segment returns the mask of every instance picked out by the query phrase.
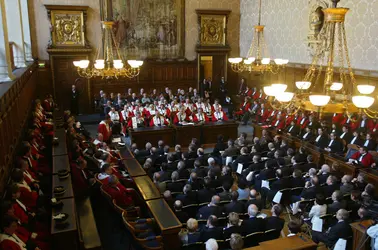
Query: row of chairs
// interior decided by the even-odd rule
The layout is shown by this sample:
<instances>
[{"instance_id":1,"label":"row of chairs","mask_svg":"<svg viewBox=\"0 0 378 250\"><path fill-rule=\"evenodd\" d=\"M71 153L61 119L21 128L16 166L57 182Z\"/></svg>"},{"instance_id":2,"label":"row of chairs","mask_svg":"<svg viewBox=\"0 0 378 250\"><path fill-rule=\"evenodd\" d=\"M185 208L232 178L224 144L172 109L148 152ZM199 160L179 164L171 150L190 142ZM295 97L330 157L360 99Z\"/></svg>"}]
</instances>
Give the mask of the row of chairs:
<instances>
[{"instance_id":1,"label":"row of chairs","mask_svg":"<svg viewBox=\"0 0 378 250\"><path fill-rule=\"evenodd\" d=\"M270 230L252 233L242 237L244 241L244 245L243 248L247 248L251 247L258 246L260 242L262 242L276 239L280 236L280 232L274 229ZM201 250L205 249L205 244L202 242L195 242L197 243L183 245L182 248L184 250ZM230 249L230 239L225 239L227 240L217 240L218 245L219 249Z\"/></svg>"}]
</instances>

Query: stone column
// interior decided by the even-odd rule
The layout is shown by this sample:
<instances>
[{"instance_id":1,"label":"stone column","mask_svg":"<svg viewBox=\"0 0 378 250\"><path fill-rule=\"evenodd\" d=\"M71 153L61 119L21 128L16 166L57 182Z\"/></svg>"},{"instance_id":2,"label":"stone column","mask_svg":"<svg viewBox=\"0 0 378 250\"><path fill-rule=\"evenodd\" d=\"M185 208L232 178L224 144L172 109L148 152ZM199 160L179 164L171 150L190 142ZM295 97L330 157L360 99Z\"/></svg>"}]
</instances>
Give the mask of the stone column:
<instances>
[{"instance_id":1,"label":"stone column","mask_svg":"<svg viewBox=\"0 0 378 250\"><path fill-rule=\"evenodd\" d=\"M13 80L16 78L12 71L11 62L11 54L9 44L8 33L7 18L5 4L5 0L0 0L0 81L8 81Z\"/></svg>"},{"instance_id":2,"label":"stone column","mask_svg":"<svg viewBox=\"0 0 378 250\"><path fill-rule=\"evenodd\" d=\"M7 16L8 31L9 41L16 43L13 50L14 59L14 63L17 68L26 67L26 59L24 45L24 39L21 12L21 7L20 0L5 0L6 18Z\"/></svg>"}]
</instances>

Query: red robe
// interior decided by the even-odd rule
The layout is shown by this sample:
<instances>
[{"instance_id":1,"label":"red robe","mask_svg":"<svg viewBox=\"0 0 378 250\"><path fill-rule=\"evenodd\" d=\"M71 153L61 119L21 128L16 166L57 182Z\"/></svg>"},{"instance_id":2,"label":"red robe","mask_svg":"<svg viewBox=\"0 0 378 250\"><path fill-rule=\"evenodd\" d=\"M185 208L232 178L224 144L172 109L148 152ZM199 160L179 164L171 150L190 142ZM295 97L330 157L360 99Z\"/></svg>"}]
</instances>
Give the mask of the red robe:
<instances>
[{"instance_id":1,"label":"red robe","mask_svg":"<svg viewBox=\"0 0 378 250\"><path fill-rule=\"evenodd\" d=\"M293 122L294 116L295 115L286 115L285 118L285 125L286 127L290 126L291 122L292 120Z\"/></svg>"},{"instance_id":2,"label":"red robe","mask_svg":"<svg viewBox=\"0 0 378 250\"><path fill-rule=\"evenodd\" d=\"M256 120L258 120L260 122L265 122L269 115L269 112L267 108L262 109L264 110L260 109L259 109L257 113Z\"/></svg>"},{"instance_id":3,"label":"red robe","mask_svg":"<svg viewBox=\"0 0 378 250\"><path fill-rule=\"evenodd\" d=\"M235 113L237 115L242 115L250 109L251 104L249 102L245 102L240 105L240 110Z\"/></svg>"},{"instance_id":4,"label":"red robe","mask_svg":"<svg viewBox=\"0 0 378 250\"><path fill-rule=\"evenodd\" d=\"M299 117L301 118L297 120L297 125L302 129L304 129L307 125L309 122L308 118L306 117Z\"/></svg>"},{"instance_id":5,"label":"red robe","mask_svg":"<svg viewBox=\"0 0 378 250\"><path fill-rule=\"evenodd\" d=\"M164 109L159 109L159 113L163 115L164 117L169 118L171 114L171 113L170 109L166 108L162 108Z\"/></svg>"},{"instance_id":6,"label":"red robe","mask_svg":"<svg viewBox=\"0 0 378 250\"><path fill-rule=\"evenodd\" d=\"M204 113L202 113L201 118L198 113L196 115L195 113L192 117L192 119L194 123L203 122L203 121L208 122L209 120L208 116Z\"/></svg>"},{"instance_id":7,"label":"red robe","mask_svg":"<svg viewBox=\"0 0 378 250\"><path fill-rule=\"evenodd\" d=\"M218 113L216 112L215 111L212 115L212 121L228 121L228 116L227 118L226 114L222 111Z\"/></svg>"},{"instance_id":8,"label":"red robe","mask_svg":"<svg viewBox=\"0 0 378 250\"><path fill-rule=\"evenodd\" d=\"M31 208L35 208L37 204L37 200L39 196L37 192L32 190L31 189L27 184L25 181L22 183L17 183L17 187L18 186L21 193L20 197L20 201L26 206Z\"/></svg>"},{"instance_id":9,"label":"red robe","mask_svg":"<svg viewBox=\"0 0 378 250\"><path fill-rule=\"evenodd\" d=\"M375 164L375 162L372 155L370 153L366 153L363 157L360 163L362 165L366 167L370 167L374 162ZM359 159L361 155L362 154L358 151L359 152L355 152L351 157L351 159L353 159L359 161Z\"/></svg>"},{"instance_id":10,"label":"red robe","mask_svg":"<svg viewBox=\"0 0 378 250\"><path fill-rule=\"evenodd\" d=\"M180 122L184 122L184 121L188 122L189 120L189 119L186 113L183 115L182 115L179 113L177 113L174 118L174 124L176 124L176 125L180 123Z\"/></svg>"},{"instance_id":11,"label":"red robe","mask_svg":"<svg viewBox=\"0 0 378 250\"><path fill-rule=\"evenodd\" d=\"M274 127L278 129L282 129L281 130L285 128L285 123L282 119L278 120L276 119L274 120L273 120L271 124L273 128Z\"/></svg>"},{"instance_id":12,"label":"red robe","mask_svg":"<svg viewBox=\"0 0 378 250\"><path fill-rule=\"evenodd\" d=\"M338 124L340 125L344 119L344 115L341 113L334 113L333 117L332 118L332 123L334 124Z\"/></svg>"},{"instance_id":13,"label":"red robe","mask_svg":"<svg viewBox=\"0 0 378 250\"><path fill-rule=\"evenodd\" d=\"M368 132L372 132L374 128L374 122L370 119L366 119L365 122L365 127L367 131ZM358 124L358 128L361 128L362 119L360 119L357 124Z\"/></svg>"},{"instance_id":14,"label":"red robe","mask_svg":"<svg viewBox=\"0 0 378 250\"><path fill-rule=\"evenodd\" d=\"M72 163L71 166L72 181L73 183L74 192L80 192L86 190L89 188L88 179L88 175L85 170L81 169L80 167L75 164L77 163Z\"/></svg>"},{"instance_id":15,"label":"red robe","mask_svg":"<svg viewBox=\"0 0 378 250\"><path fill-rule=\"evenodd\" d=\"M117 202L115 203L120 206L125 208L126 207L133 205L133 197L132 197L134 193L130 190L124 187L122 184L119 183L115 186L117 187L113 187L108 185L104 185L103 187L104 191L110 195L112 199L113 199Z\"/></svg>"},{"instance_id":16,"label":"red robe","mask_svg":"<svg viewBox=\"0 0 378 250\"><path fill-rule=\"evenodd\" d=\"M110 126L105 121L101 121L98 127L98 132L102 134L103 135L103 139L106 143L107 142L110 140L112 133Z\"/></svg>"},{"instance_id":17,"label":"red robe","mask_svg":"<svg viewBox=\"0 0 378 250\"><path fill-rule=\"evenodd\" d=\"M158 117L155 116L154 115L150 121L150 127L165 125L167 125L165 126L169 125L168 121L163 117L156 118Z\"/></svg>"}]
</instances>

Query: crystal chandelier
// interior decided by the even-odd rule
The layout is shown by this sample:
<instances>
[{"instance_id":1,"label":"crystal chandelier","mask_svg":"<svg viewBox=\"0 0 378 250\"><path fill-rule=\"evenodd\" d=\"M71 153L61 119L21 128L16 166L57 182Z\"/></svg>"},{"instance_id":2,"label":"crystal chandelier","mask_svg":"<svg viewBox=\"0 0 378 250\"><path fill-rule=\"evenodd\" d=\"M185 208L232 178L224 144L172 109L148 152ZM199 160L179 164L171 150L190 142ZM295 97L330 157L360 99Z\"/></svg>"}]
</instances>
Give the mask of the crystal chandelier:
<instances>
[{"instance_id":1,"label":"crystal chandelier","mask_svg":"<svg viewBox=\"0 0 378 250\"><path fill-rule=\"evenodd\" d=\"M245 71L251 72L253 71L263 73L268 72L276 74L290 61L286 59L276 59L272 60L269 56L269 53L265 41L264 34L264 30L265 26L261 24L261 0L259 2L258 25L254 25L254 35L251 46L245 59L241 58L229 58L228 60L231 64L232 70L239 73Z\"/></svg>"},{"instance_id":2,"label":"crystal chandelier","mask_svg":"<svg viewBox=\"0 0 378 250\"><path fill-rule=\"evenodd\" d=\"M115 38L112 28L113 28L114 21L102 21L103 39L103 49L101 54L101 42L98 47L98 51L96 57L93 67L90 67L90 61L86 60L74 61L73 63L76 68L77 66L77 73L82 77L88 78L96 77L100 77L108 79L117 79L122 77L133 78L139 75L140 71L140 67L143 65L143 61L137 60L127 60L127 65L122 57L117 44Z\"/></svg>"},{"instance_id":3,"label":"crystal chandelier","mask_svg":"<svg viewBox=\"0 0 378 250\"><path fill-rule=\"evenodd\" d=\"M367 114L370 117L378 117L378 112L368 108L374 103L375 99L371 94L375 91L375 86L369 84L357 85L354 73L353 73L349 56L344 21L349 8L338 8L337 5L340 0L332 0L333 4L332 8L324 9L324 26L319 34L321 42L317 47L315 54L303 80L295 83L297 89L293 92L287 92L274 86L267 86L263 89L267 95L276 97L271 103L275 109L291 108L294 113L301 109L323 113L346 113L350 118L352 113L358 112Z\"/></svg>"}]
</instances>

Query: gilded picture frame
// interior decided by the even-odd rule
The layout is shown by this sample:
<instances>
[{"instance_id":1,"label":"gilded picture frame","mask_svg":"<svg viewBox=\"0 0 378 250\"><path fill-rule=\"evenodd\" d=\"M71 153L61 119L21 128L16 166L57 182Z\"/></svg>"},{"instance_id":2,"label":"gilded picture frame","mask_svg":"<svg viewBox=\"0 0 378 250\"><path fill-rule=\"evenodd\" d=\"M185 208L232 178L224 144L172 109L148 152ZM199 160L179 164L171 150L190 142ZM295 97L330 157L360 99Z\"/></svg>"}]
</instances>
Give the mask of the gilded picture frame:
<instances>
[{"instance_id":1,"label":"gilded picture frame","mask_svg":"<svg viewBox=\"0 0 378 250\"><path fill-rule=\"evenodd\" d=\"M142 59L173 59L184 58L185 52L185 0L151 0L147 1L133 0L100 0L101 12L102 18L115 21L114 32L116 43L123 55L129 58Z\"/></svg>"},{"instance_id":2,"label":"gilded picture frame","mask_svg":"<svg viewBox=\"0 0 378 250\"><path fill-rule=\"evenodd\" d=\"M84 18L84 14L82 11L60 10L52 10L50 16L51 14L51 22L52 34L51 45L54 47L58 47L85 46Z\"/></svg>"},{"instance_id":3,"label":"gilded picture frame","mask_svg":"<svg viewBox=\"0 0 378 250\"><path fill-rule=\"evenodd\" d=\"M218 15L201 15L200 18L200 45L203 46L225 46L226 44L226 16Z\"/></svg>"}]
</instances>

